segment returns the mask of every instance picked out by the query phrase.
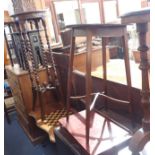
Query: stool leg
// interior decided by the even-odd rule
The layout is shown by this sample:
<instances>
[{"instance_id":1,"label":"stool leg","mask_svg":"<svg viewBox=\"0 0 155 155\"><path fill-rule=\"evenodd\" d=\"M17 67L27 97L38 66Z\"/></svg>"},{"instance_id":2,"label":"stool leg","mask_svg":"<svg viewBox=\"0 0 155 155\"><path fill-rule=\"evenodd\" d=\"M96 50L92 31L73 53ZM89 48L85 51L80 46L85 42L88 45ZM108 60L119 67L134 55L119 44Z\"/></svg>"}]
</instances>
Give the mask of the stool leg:
<instances>
[{"instance_id":1,"label":"stool leg","mask_svg":"<svg viewBox=\"0 0 155 155\"><path fill-rule=\"evenodd\" d=\"M128 90L128 101L130 102L129 109L131 119L133 128L134 126L134 118L133 105L131 101L131 79L130 66L129 57L128 48L127 37L126 32L123 37L122 35L122 44L124 52L124 57L125 65L126 75Z\"/></svg>"},{"instance_id":2,"label":"stool leg","mask_svg":"<svg viewBox=\"0 0 155 155\"><path fill-rule=\"evenodd\" d=\"M108 42L108 38L102 38L102 63L103 75L104 81L103 90L106 95L107 93L107 66L106 63L107 65L106 58L107 54L106 53L106 46ZM108 106L106 102L106 98L104 98L104 101L103 99L105 106L106 111L108 108Z\"/></svg>"},{"instance_id":3,"label":"stool leg","mask_svg":"<svg viewBox=\"0 0 155 155\"><path fill-rule=\"evenodd\" d=\"M74 32L74 30L72 30L71 43L70 55L69 60L68 70L68 74L67 89L67 121L69 121L69 117L70 103L71 90L72 86L72 79L73 65L74 56L75 44L75 37L73 36Z\"/></svg>"},{"instance_id":4,"label":"stool leg","mask_svg":"<svg viewBox=\"0 0 155 155\"><path fill-rule=\"evenodd\" d=\"M91 56L92 48L92 33L88 31L87 34L87 46L86 61L86 146L89 151L89 137L90 121L90 112L91 98L90 94L92 93L92 86L91 71L91 64L92 54Z\"/></svg>"},{"instance_id":5,"label":"stool leg","mask_svg":"<svg viewBox=\"0 0 155 155\"><path fill-rule=\"evenodd\" d=\"M126 72L127 84L130 88L131 86L131 79L130 66L129 57L128 48L127 37L125 33L124 36L122 36L121 40L122 38L122 44L124 51L125 56L124 54L125 65Z\"/></svg>"}]
</instances>

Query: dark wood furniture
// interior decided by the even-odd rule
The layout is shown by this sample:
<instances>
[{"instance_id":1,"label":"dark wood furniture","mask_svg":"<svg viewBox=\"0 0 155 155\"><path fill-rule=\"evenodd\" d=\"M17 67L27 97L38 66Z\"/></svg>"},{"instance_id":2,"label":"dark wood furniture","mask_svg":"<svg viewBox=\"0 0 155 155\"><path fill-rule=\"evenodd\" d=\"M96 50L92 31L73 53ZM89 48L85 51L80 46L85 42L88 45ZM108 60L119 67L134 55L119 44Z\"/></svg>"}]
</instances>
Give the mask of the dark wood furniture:
<instances>
[{"instance_id":1,"label":"dark wood furniture","mask_svg":"<svg viewBox=\"0 0 155 155\"><path fill-rule=\"evenodd\" d=\"M46 21L46 11L42 10L38 11L33 11L15 14L16 15L12 15L15 21L16 29L17 33L20 33L20 43L24 54L25 64L25 69L28 70L29 76L31 81L32 91L33 100L32 105L32 110L35 111L37 102L39 103L41 116L42 121L45 117L45 114L43 102L43 98L48 92L52 94L53 93L58 103L59 104L62 96L58 79L55 61L54 60L51 47L51 41L48 35ZM42 82L40 81L38 73L38 69L43 67L46 71L47 77L46 81ZM50 60L50 64L47 63L47 60L46 53L51 53L49 54ZM34 46L36 42L38 42L38 46ZM38 47L38 50L36 50L36 47ZM48 48L45 48L45 44L46 46Z\"/></svg>"},{"instance_id":2,"label":"dark wood furniture","mask_svg":"<svg viewBox=\"0 0 155 155\"><path fill-rule=\"evenodd\" d=\"M126 24L135 23L136 23L138 36L139 38L139 44L140 44L138 49L140 52L141 60L139 68L141 69L142 73L142 81L141 100L141 104L143 108L144 116L144 117L142 120L142 129L138 130L135 134L132 139L129 147L133 154L133 155L137 154L136 155L144 148L145 144L149 141L150 137L150 97L149 78L149 73L150 63L149 65L147 54L149 44L148 46L146 43L146 34L148 30L148 24L150 20L150 9L148 8L146 9L145 9L129 13L122 16L122 23Z\"/></svg>"},{"instance_id":3,"label":"dark wood furniture","mask_svg":"<svg viewBox=\"0 0 155 155\"><path fill-rule=\"evenodd\" d=\"M57 67L60 73L60 81L63 88L63 94L66 94L64 95L65 97L67 93L66 89L67 85L68 62L69 64L69 54L67 53L54 53L54 57L57 65ZM118 84L118 80L114 81L114 78L118 79L115 76L111 79L107 79L108 94L117 98L124 100L127 98L128 94L128 88L126 84L126 80L124 79L125 75L122 82L121 80ZM140 102L140 89L135 88L133 84L131 88L131 96L133 105L134 113L133 115L135 123L136 122L141 122L142 117L143 115ZM84 73L80 72L74 72L75 74L73 75L76 87L76 93L79 95L81 95L85 93L84 90L86 89L83 87L81 87L81 85L85 85L85 78ZM98 72L92 75L93 87L93 91L95 92L98 90L102 91L103 89L103 85L104 81L103 76L98 76ZM102 110L100 109L104 108L103 98L101 96L97 101L95 108ZM117 112L120 113L122 112L126 109L122 110L123 109L119 110L119 108L121 106L116 105L116 104L111 102L110 106L109 104L109 109L116 110L118 110ZM81 65L78 66L78 60L81 59L82 56L81 55L85 56L84 55L86 54L77 53L77 55L75 55L75 62L77 59L77 68L75 69L79 69ZM124 114L122 115L126 117L128 113L126 110L124 113L121 114ZM130 75L133 75L133 78L136 76L132 74ZM84 58L82 58L83 62L84 60ZM75 103L72 105L76 105L76 103ZM114 66L114 68L118 68L116 67ZM135 109L139 109L138 111ZM96 56L96 54L93 55ZM118 91L119 89L119 93Z\"/></svg>"},{"instance_id":4,"label":"dark wood furniture","mask_svg":"<svg viewBox=\"0 0 155 155\"><path fill-rule=\"evenodd\" d=\"M91 117L90 119L92 109L94 108L95 103L100 95L104 98L103 101L105 104L105 108L108 109L108 100L111 100L123 105L127 107L131 113L132 114L131 94L130 93L131 85L130 68L129 63L126 33L126 29L125 25L114 25L110 24L104 25L98 24L84 24L80 25L73 25L66 27L72 29L72 33L71 48L70 52L69 69L68 75L67 92L67 109L69 112L71 101L80 100L84 102L85 103L86 111L85 124L86 122L85 136L86 140L85 147L88 152L91 147L89 144L89 139L90 139L89 135L91 126L90 123ZM128 97L126 101L122 100L119 100L112 97L107 94L107 85L106 81L107 77L106 58L106 46L108 43L108 39L114 37L120 37L122 40L122 44L124 49L125 59L126 74L128 89ZM76 89L73 84L73 65L74 57L75 43L76 37L86 37L87 41L86 60L85 83L85 95L78 96L72 93ZM102 91L98 91L94 92L92 90L91 66L92 58L91 53L92 55L92 37L94 36L98 36L102 38L102 51L103 75L105 81L103 87ZM68 123L70 124L69 114L67 118ZM111 121L107 117L106 115L104 120L108 119L108 121ZM109 131L110 133L110 127L108 126ZM74 90L72 88L73 86Z\"/></svg>"},{"instance_id":5,"label":"dark wood furniture","mask_svg":"<svg viewBox=\"0 0 155 155\"><path fill-rule=\"evenodd\" d=\"M29 78L29 85L24 85L23 83L23 88L28 86L29 94L24 93L24 95L27 95L27 100L30 100L30 102L25 101L29 108L26 114L29 118L33 119L33 123L40 128L48 133L51 141L54 141L53 132L54 127L59 125L57 122L61 117L66 116L66 111L64 108L63 94L62 93L57 71L55 61L53 57L53 52L51 46L51 41L48 35L46 21L46 11L42 10L38 11L35 11L20 13L11 16L15 19L15 33L19 33L19 44L21 45L21 49L25 60L24 67L26 73L23 71L27 75L26 78ZM38 50L34 47L37 40L38 44ZM49 64L47 61L47 53L49 60ZM16 88L19 89L21 88Z\"/></svg>"}]
</instances>

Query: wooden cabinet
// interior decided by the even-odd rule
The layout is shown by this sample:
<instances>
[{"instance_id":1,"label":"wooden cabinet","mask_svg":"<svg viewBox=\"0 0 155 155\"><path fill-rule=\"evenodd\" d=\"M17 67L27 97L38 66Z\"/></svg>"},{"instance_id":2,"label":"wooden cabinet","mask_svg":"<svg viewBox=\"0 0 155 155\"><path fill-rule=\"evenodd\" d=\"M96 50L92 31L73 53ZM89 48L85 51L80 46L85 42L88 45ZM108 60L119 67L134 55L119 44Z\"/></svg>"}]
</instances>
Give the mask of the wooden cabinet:
<instances>
[{"instance_id":1,"label":"wooden cabinet","mask_svg":"<svg viewBox=\"0 0 155 155\"><path fill-rule=\"evenodd\" d=\"M9 85L10 85L15 102L16 112L17 110L17 116L20 124L33 144L37 143L44 139L46 135L44 132L35 125L35 120L31 117L29 115L30 111L31 113L32 105L32 97L31 82L29 78L28 72L26 71L21 70L18 66L10 67L12 66L6 66L6 70L8 78ZM45 70L40 70L39 74L40 80L41 81L46 81L47 77L46 78Z\"/></svg>"}]
</instances>

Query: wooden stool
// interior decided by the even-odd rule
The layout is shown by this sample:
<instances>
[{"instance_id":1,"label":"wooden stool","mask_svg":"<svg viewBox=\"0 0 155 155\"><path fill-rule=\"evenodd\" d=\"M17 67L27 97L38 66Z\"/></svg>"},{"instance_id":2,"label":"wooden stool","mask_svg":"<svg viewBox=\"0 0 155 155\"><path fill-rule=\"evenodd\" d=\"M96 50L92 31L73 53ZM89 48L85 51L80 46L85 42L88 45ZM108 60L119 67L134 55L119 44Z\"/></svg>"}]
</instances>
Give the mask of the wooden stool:
<instances>
[{"instance_id":1,"label":"wooden stool","mask_svg":"<svg viewBox=\"0 0 155 155\"><path fill-rule=\"evenodd\" d=\"M80 25L71 25L66 27L72 29L72 35L70 55L69 66L68 78L67 89L67 109L69 113L70 105L70 100L78 100L85 99L86 113L86 142L87 148L89 145L89 138L90 118L90 112L93 108L98 96L103 96L105 100L103 101L110 100L115 101L128 106L129 107L129 111L132 112L132 105L130 101L131 96L130 95L131 80L129 62L128 49L127 42L126 29L125 25L108 24L104 25L100 24L84 24ZM126 74L128 90L129 93L127 101L124 101L113 98L109 96L107 96L107 86L106 82L107 78L106 57L106 46L108 42L108 39L114 37L121 37L124 50L125 62ZM86 85L85 87L86 95L80 96L71 96L72 90L72 85L73 65L74 56L75 44L75 38L77 37L85 37L87 38L87 42L86 65L86 71L85 75ZM91 63L92 55L91 57L92 51L92 37L94 36L101 37L102 39L102 53L103 73L104 81L103 92L92 92L92 88L91 69ZM67 119L69 122L69 116L68 114ZM92 96L94 96L93 100Z\"/></svg>"}]
</instances>

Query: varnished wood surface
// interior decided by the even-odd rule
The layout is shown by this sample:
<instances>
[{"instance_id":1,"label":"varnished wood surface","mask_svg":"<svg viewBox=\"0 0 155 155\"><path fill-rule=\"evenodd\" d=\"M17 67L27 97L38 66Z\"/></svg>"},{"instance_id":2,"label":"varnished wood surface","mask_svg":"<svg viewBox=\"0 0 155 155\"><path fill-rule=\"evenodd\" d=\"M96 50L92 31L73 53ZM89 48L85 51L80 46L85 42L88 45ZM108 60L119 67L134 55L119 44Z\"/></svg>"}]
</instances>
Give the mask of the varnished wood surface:
<instances>
[{"instance_id":1,"label":"varnished wood surface","mask_svg":"<svg viewBox=\"0 0 155 155\"><path fill-rule=\"evenodd\" d=\"M125 24L138 23L143 23L151 21L150 20L150 8L145 8L147 9L142 9L140 10L127 13L121 16L121 23Z\"/></svg>"},{"instance_id":2,"label":"varnished wood surface","mask_svg":"<svg viewBox=\"0 0 155 155\"><path fill-rule=\"evenodd\" d=\"M118 126L111 122L109 122L111 127L112 133L111 138L110 135L110 131L108 127L108 125L105 118L96 113L91 113L91 118L90 116L91 121L90 134L89 138L89 142L90 152L86 147L86 142L85 135L86 137L85 130L85 121L84 122L79 118L83 118L85 120L86 116L84 115L86 115L85 111L82 111L82 112L70 116L70 120L69 123L66 122L66 118L64 118L60 119L60 122L64 128L66 128L70 136L74 138L77 142L77 146L79 145L83 147L87 152L88 154L93 155L104 154L108 153L109 150L116 152L121 148L119 148L124 142L124 146L122 146L122 148L126 146L127 146L128 143L131 136L129 133ZM74 123L75 121L76 123L76 124Z\"/></svg>"},{"instance_id":3,"label":"varnished wood surface","mask_svg":"<svg viewBox=\"0 0 155 155\"><path fill-rule=\"evenodd\" d=\"M130 96L131 81L130 68L128 57L128 50L126 32L125 25L113 24L81 24L79 25L74 25L68 26L72 29L71 42L70 56L69 63L68 79L67 88L67 110L69 111L70 106L70 102L71 92L75 92L72 90L72 86L75 90L74 86L75 87L72 81L73 79L73 66L75 47L75 38L81 36L85 36L87 41L86 44L86 58L85 62L86 66L85 77L85 91L86 97L85 101L86 109L86 125L85 129L86 137L86 146L87 150L90 150L89 146L90 120L90 108L92 100L92 98L90 94L92 93L92 86L93 86L91 74L92 60L92 41L93 37L97 36L102 38L102 51L101 53L103 70L104 74L103 73L104 81L104 87L103 89L105 93L106 96L107 94L107 81L106 77L107 73L106 64L107 64L106 49L106 45L108 45L109 38L114 37L121 37L123 50L124 50L125 55L124 59L125 63L126 76L127 80L128 91L128 95L127 100L130 102L128 110L132 116L133 112ZM69 121L69 116L67 116L67 120ZM105 103L106 108L109 107ZM107 103L105 99L104 101L106 103Z\"/></svg>"},{"instance_id":4,"label":"varnished wood surface","mask_svg":"<svg viewBox=\"0 0 155 155\"><path fill-rule=\"evenodd\" d=\"M77 24L75 25L67 25L66 28L71 28L75 29L73 28L79 29L77 28L82 29L87 28L91 29L92 28L96 29L101 28L111 28L115 27L113 28L121 27L125 27L125 25L119 24Z\"/></svg>"}]
</instances>

